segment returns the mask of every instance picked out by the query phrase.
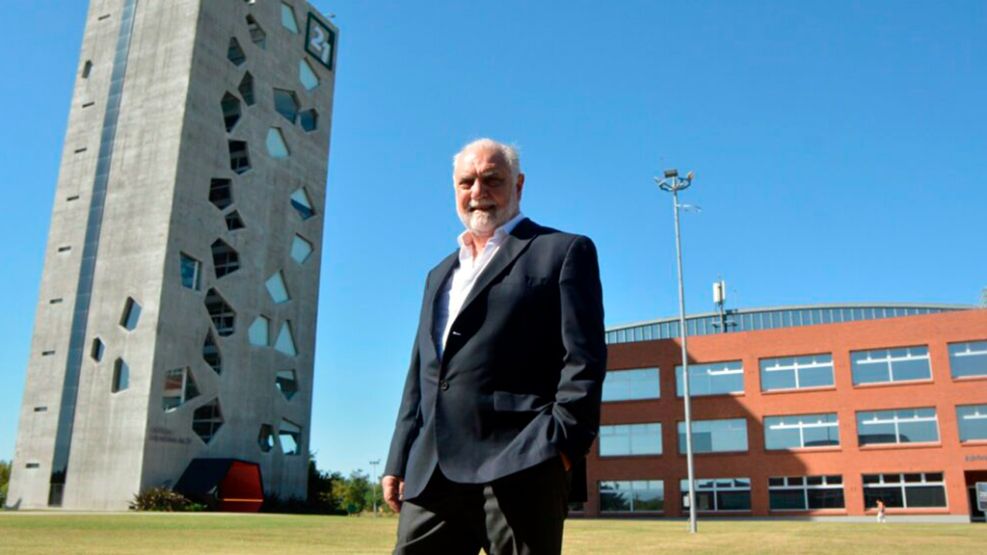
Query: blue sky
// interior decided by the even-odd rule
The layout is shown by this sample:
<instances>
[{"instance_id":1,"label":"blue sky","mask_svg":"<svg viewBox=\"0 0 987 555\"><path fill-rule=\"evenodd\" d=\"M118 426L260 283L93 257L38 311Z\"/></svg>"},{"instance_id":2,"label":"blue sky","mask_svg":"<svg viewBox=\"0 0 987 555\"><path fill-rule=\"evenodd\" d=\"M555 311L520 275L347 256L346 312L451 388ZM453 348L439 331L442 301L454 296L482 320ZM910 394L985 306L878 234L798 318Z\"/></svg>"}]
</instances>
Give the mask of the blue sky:
<instances>
[{"instance_id":1,"label":"blue sky","mask_svg":"<svg viewBox=\"0 0 987 555\"><path fill-rule=\"evenodd\" d=\"M987 197L987 3L979 1L757 2L425 2L315 1L317 8L335 14L340 36L327 202L311 442L321 467L348 472L386 454L417 318L424 276L453 246L461 225L454 214L449 158L462 143L482 135L520 144L527 180L521 209L538 222L586 234L596 241L600 254L608 326L676 314L677 308L671 202L651 181L665 167L696 170L698 178L681 199L704 209L683 216L687 308L691 313L712 309L710 284L720 276L727 280L730 307L752 307L829 302L908 302L977 303L987 280L985 213ZM0 329L0 460L12 457L52 201L86 10L85 1L35 0L4 5L6 28L0 39L1 162L4 196L0 232L9 239L2 287L8 293Z\"/></svg>"}]
</instances>

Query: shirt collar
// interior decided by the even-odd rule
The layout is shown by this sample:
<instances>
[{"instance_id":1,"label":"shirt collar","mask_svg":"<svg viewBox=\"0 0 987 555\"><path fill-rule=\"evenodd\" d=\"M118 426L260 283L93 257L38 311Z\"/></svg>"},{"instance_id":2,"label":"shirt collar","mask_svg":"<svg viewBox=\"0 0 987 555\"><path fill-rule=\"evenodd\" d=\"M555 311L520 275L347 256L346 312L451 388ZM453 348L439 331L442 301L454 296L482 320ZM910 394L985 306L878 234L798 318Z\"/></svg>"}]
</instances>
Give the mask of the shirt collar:
<instances>
[{"instance_id":1,"label":"shirt collar","mask_svg":"<svg viewBox=\"0 0 987 555\"><path fill-rule=\"evenodd\" d=\"M516 226L526 217L519 211L517 215L500 226L494 232L486 244L494 247L499 246ZM473 252L471 248L473 238L468 229L464 230L457 238L461 253L460 258L462 259L463 252L469 253Z\"/></svg>"}]
</instances>

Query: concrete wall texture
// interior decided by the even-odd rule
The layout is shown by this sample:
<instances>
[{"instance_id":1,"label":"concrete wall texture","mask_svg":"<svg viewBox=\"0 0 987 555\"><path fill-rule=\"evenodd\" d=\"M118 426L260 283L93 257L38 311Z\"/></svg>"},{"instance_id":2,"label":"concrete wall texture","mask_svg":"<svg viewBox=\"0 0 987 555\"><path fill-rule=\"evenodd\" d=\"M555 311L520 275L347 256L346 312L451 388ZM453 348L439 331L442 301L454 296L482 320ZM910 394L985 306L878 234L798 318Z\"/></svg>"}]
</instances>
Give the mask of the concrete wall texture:
<instances>
[{"instance_id":1,"label":"concrete wall texture","mask_svg":"<svg viewBox=\"0 0 987 555\"><path fill-rule=\"evenodd\" d=\"M303 0L245 2L241 0L93 0L89 9L53 211L18 434L8 505L21 508L124 509L136 493L151 486L173 486L193 458L234 458L260 463L266 495L284 498L305 496L319 276L336 54L313 37L338 37L338 31ZM58 445L67 446L67 471L58 477ZM128 298L139 306L139 317L125 326ZM233 159L241 143L245 144L248 163ZM51 498L52 482L64 483ZM90 257L91 275L87 278L85 257Z\"/></svg>"},{"instance_id":2,"label":"concrete wall texture","mask_svg":"<svg viewBox=\"0 0 987 555\"><path fill-rule=\"evenodd\" d=\"M947 506L932 508L889 508L889 515L971 515L968 487L975 481L987 481L987 440L959 441L956 406L987 404L987 366L981 376L957 378L950 373L949 343L987 341L987 309L974 309L886 319L690 337L688 343L689 364L740 360L743 365L743 392L692 398L692 420L745 419L749 446L745 452L695 454L696 479L744 477L750 480L750 510L716 513L755 516L857 516L874 514L873 508L865 508L862 475L885 473L944 473ZM681 361L679 341L667 339L610 345L608 370L659 368L660 399L604 402L602 425L661 422L662 455L600 456L597 444L588 458L589 500L584 507L585 516L601 515L599 482L662 479L664 490L663 515L677 517L687 513L679 483L687 477L686 458L678 452L677 424L685 419L682 399L676 396L675 368ZM934 406L938 422L938 441L906 444L858 445L856 412ZM851 352L899 347L927 346L932 378L894 383L853 385L851 368ZM845 504L844 508L797 511L769 510L769 477L842 475ZM765 449L764 417L771 416L836 413L839 424L839 445L781 450ZM834 385L802 390L762 391L759 359L831 353Z\"/></svg>"}]
</instances>

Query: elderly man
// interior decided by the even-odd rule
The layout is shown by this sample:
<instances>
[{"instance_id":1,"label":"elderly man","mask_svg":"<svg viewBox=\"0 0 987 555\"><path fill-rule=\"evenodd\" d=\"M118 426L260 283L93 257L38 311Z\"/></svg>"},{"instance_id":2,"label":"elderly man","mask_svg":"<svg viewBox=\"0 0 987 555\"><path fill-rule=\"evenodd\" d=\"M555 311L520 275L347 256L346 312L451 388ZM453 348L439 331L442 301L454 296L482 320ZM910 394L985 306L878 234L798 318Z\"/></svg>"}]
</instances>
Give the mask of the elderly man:
<instances>
[{"instance_id":1,"label":"elderly man","mask_svg":"<svg viewBox=\"0 0 987 555\"><path fill-rule=\"evenodd\" d=\"M481 548L488 553L559 553L571 482L585 483L585 475L573 476L572 468L585 469L582 463L598 431L600 398L606 360L601 289L595 245L587 238L540 226L520 214L519 205L525 180L515 148L482 138L465 146L454 158L453 181L457 212L466 229L458 238L459 248L429 272L413 353L382 482L384 498L400 515L396 553L476 554Z\"/></svg>"}]
</instances>

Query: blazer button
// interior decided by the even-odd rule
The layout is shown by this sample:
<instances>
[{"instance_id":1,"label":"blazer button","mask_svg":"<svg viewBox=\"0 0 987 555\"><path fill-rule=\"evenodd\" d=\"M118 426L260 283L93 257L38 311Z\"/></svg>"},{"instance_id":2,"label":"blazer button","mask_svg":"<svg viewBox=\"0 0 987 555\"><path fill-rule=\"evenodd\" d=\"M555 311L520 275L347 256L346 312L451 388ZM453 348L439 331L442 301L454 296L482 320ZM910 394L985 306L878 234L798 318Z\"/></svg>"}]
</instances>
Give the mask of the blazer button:
<instances>
[{"instance_id":1,"label":"blazer button","mask_svg":"<svg viewBox=\"0 0 987 555\"><path fill-rule=\"evenodd\" d=\"M445 391L449 389L449 383L445 380L440 380L439 382L439 386L442 391Z\"/></svg>"}]
</instances>

